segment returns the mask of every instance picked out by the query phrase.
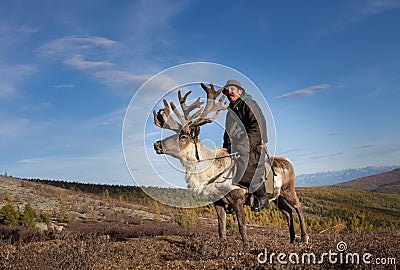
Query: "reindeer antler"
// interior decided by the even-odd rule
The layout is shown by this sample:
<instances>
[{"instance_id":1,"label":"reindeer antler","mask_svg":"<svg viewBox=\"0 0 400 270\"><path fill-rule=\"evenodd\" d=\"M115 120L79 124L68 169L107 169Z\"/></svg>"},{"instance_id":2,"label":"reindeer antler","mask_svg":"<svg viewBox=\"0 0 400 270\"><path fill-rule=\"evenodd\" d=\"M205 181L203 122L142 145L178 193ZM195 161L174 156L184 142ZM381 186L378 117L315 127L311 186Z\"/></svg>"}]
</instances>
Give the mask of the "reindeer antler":
<instances>
[{"instance_id":1,"label":"reindeer antler","mask_svg":"<svg viewBox=\"0 0 400 270\"><path fill-rule=\"evenodd\" d=\"M181 113L173 102L171 100L170 105L164 98L164 108L157 111L159 112L153 111L155 125L161 128L164 128L179 132L183 126L188 125L190 127L200 126L213 121L217 118L221 110L225 110L227 107L227 103L222 104L222 102L226 96L224 94L216 103L216 98L219 96L223 89L221 88L215 91L213 83L208 88L205 84L201 83L201 87L207 92L207 102L205 107L200 106L205 102L200 101L200 97L195 101L187 106L186 102L188 97L192 91L189 91L182 96L181 91L178 91L178 98L183 112L183 116ZM181 123L179 123L171 116L171 109L175 114ZM217 112L210 118L207 116L214 111ZM190 114L194 109L200 109L191 115Z\"/></svg>"},{"instance_id":2,"label":"reindeer antler","mask_svg":"<svg viewBox=\"0 0 400 270\"><path fill-rule=\"evenodd\" d=\"M161 128L169 129L178 132L180 132L182 125L177 122L172 116L171 113L170 108L167 101L163 98L164 107L165 108L161 109L157 112L154 110L153 112L155 125ZM171 106L171 108L173 104L172 102Z\"/></svg>"},{"instance_id":3,"label":"reindeer antler","mask_svg":"<svg viewBox=\"0 0 400 270\"><path fill-rule=\"evenodd\" d=\"M191 91L187 92L182 98L181 91L178 91L178 95L179 101L181 105L182 110L184 114L185 119L188 120L196 118L202 111L203 110L198 110L191 118L190 115L189 115L191 111L197 108L201 108L201 105L205 102L200 101L200 97L194 102L189 105L186 104L187 97L193 92Z\"/></svg>"},{"instance_id":4,"label":"reindeer antler","mask_svg":"<svg viewBox=\"0 0 400 270\"><path fill-rule=\"evenodd\" d=\"M226 96L225 94L222 95L220 99L216 103L216 99L220 94L223 90L223 88L221 88L217 90L214 89L214 85L210 82L210 87L208 87L203 83L201 83L201 87L206 91L207 95L207 101L206 105L204 109L201 113L198 119L195 120L192 125L195 126L200 126L213 121L217 118L221 110L225 110L228 106L226 102L222 103ZM210 113L215 111L216 113L211 118L207 117Z\"/></svg>"}]
</instances>

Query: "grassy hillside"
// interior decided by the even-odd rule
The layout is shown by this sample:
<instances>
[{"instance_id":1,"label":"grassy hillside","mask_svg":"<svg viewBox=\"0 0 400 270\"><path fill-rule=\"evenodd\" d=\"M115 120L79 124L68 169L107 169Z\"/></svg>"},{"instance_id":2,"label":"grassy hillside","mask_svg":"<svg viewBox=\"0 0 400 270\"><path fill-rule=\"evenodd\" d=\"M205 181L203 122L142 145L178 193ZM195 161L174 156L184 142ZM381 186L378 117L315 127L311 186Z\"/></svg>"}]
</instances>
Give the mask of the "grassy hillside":
<instances>
[{"instance_id":1,"label":"grassy hillside","mask_svg":"<svg viewBox=\"0 0 400 270\"><path fill-rule=\"evenodd\" d=\"M400 195L396 194L384 194L348 189L331 188L321 187L311 187L309 188L297 188L297 192L303 205L308 228L319 231L330 230L340 231L363 230L396 230L400 229ZM148 196L138 187L115 186L74 183L55 181L51 181L35 180L39 182L88 193L103 194L122 201L143 205L151 207L156 206L158 211L168 213L172 213L176 216L182 215L189 216L189 221L195 219L200 216L205 217L212 218L216 217L215 211L211 205L193 209L185 210L177 209L160 204L156 202ZM252 212L247 206L246 213L249 223L254 224L281 227L286 227L286 221L280 211L275 207L271 207L259 213ZM153 194L158 193L157 197L164 196L164 201L175 200L179 200L186 201L191 194L186 190L179 189L149 188ZM234 215L228 215L229 220L228 224L235 226L236 221Z\"/></svg>"},{"instance_id":2,"label":"grassy hillside","mask_svg":"<svg viewBox=\"0 0 400 270\"><path fill-rule=\"evenodd\" d=\"M323 264L299 265L259 264L256 257L268 247L268 254L313 252L320 258L330 250L336 251L338 242L344 241L349 247L349 251L361 254L368 252L376 258L387 258L387 266L398 267L400 232L399 217L400 195L392 194L383 194L345 189L323 188L298 188L297 191L304 206L308 232L311 238L309 244L298 243L289 244L289 235L283 215L273 206L259 213L255 213L246 208L250 249L249 253L242 253L240 238L233 215L228 215L227 252L225 257L216 256L219 243L214 208L210 206L193 209L179 209L166 206L156 202L142 192L139 187L92 185L54 181L30 181L0 176L0 207L11 204L21 211L22 204L30 203L35 210L46 211L54 223L63 212L62 230L33 231L24 227L17 227L0 224L0 269L216 269L344 269L353 269L352 265L330 264L325 260ZM179 190L151 188L167 197L174 196L184 199L187 191Z\"/></svg>"},{"instance_id":3,"label":"grassy hillside","mask_svg":"<svg viewBox=\"0 0 400 270\"><path fill-rule=\"evenodd\" d=\"M314 223L311 227L317 228L319 225L321 230L333 226L337 226L337 229L350 230L396 230L400 229L400 195L396 194L384 194L348 189L319 187L317 188L299 188L297 192L304 206L306 213L314 218L309 218L308 221Z\"/></svg>"},{"instance_id":4,"label":"grassy hillside","mask_svg":"<svg viewBox=\"0 0 400 270\"><path fill-rule=\"evenodd\" d=\"M343 188L348 188L353 189L370 191L374 192L385 193L400 194L400 169L396 169L391 171L369 176L360 178L353 180L333 185L330 187Z\"/></svg>"}]
</instances>

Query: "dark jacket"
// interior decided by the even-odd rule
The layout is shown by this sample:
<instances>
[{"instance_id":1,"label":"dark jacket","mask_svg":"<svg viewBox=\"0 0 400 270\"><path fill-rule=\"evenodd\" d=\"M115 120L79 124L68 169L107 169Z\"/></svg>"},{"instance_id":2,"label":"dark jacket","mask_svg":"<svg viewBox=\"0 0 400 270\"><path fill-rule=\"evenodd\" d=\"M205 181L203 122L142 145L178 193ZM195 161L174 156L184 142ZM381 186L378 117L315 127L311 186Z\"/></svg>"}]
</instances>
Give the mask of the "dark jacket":
<instances>
[{"instance_id":1,"label":"dark jacket","mask_svg":"<svg viewBox=\"0 0 400 270\"><path fill-rule=\"evenodd\" d=\"M226 122L223 147L230 150L232 142L236 144L234 136L230 137L227 133L232 134L232 127L240 120L242 125L245 129L248 137L249 151L253 148L263 143L267 143L267 139L266 122L263 114L258 104L251 97L251 96L244 92L239 100L237 100L234 104L230 104L226 118ZM235 115L231 114L235 113Z\"/></svg>"},{"instance_id":2,"label":"dark jacket","mask_svg":"<svg viewBox=\"0 0 400 270\"><path fill-rule=\"evenodd\" d=\"M226 118L226 121L223 147L228 149L230 153L236 152L240 155L235 161L238 173L235 175L234 182L248 187L254 183L257 188L263 180L264 166L264 162L259 162L265 160L265 154L259 144L267 143L266 122L262 112L257 103L248 94L244 93L234 104L230 104ZM245 135L247 132L247 138Z\"/></svg>"}]
</instances>

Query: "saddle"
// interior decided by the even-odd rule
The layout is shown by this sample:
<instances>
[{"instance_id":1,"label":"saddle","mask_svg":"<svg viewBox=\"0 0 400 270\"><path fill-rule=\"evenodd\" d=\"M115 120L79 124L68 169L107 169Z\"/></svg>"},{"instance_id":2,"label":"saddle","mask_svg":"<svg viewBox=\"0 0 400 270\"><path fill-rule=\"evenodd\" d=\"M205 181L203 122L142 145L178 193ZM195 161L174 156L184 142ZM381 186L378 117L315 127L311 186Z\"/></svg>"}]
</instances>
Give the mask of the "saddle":
<instances>
[{"instance_id":1,"label":"saddle","mask_svg":"<svg viewBox=\"0 0 400 270\"><path fill-rule=\"evenodd\" d=\"M265 162L265 170L263 178L264 178L264 184L266 188L267 194L270 202L276 199L280 194L280 188L277 186L275 174L271 167L267 159ZM253 206L255 199L253 194L248 193L248 189L249 188L239 184L237 185L244 189L248 194L245 203L245 205Z\"/></svg>"},{"instance_id":2,"label":"saddle","mask_svg":"<svg viewBox=\"0 0 400 270\"><path fill-rule=\"evenodd\" d=\"M269 196L270 200L274 199L279 196L279 189L276 184L276 177L275 173L270 164L266 159L265 163L264 182L268 196Z\"/></svg>"}]
</instances>

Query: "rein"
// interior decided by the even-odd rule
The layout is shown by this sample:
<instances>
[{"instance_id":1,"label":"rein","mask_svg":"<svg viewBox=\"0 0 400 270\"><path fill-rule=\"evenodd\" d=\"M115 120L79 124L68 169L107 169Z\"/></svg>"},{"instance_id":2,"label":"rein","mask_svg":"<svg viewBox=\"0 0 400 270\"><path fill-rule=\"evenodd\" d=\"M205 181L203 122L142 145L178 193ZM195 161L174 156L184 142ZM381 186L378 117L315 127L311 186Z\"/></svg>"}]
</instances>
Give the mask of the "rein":
<instances>
[{"instance_id":1,"label":"rein","mask_svg":"<svg viewBox=\"0 0 400 270\"><path fill-rule=\"evenodd\" d=\"M228 157L232 157L232 155L234 159L238 158L239 155L238 152L234 152L236 153L232 153L228 155L218 157L206 159L205 159L200 160L199 158L198 162L209 161L213 160L220 159Z\"/></svg>"},{"instance_id":2,"label":"rein","mask_svg":"<svg viewBox=\"0 0 400 270\"><path fill-rule=\"evenodd\" d=\"M203 159L201 160L199 155L198 146L197 148L197 143L194 139L193 141L195 145L195 155L198 163L199 162L210 161L218 159L220 159L228 157L233 157L235 159L239 157L239 153L237 152L232 153L227 155L222 156L213 158Z\"/></svg>"}]
</instances>

